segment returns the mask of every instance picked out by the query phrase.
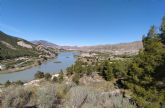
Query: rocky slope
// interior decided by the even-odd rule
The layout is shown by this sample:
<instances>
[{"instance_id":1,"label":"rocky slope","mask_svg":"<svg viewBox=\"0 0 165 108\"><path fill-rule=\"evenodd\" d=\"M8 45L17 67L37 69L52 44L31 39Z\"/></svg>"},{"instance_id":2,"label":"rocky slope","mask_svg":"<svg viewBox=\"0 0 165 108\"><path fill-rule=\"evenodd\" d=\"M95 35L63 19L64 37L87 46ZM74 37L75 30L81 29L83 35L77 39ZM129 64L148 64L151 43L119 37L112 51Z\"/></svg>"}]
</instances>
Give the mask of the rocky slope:
<instances>
[{"instance_id":1,"label":"rocky slope","mask_svg":"<svg viewBox=\"0 0 165 108\"><path fill-rule=\"evenodd\" d=\"M45 47L49 47L57 49L61 47L60 46L50 42L43 40L34 40L36 41L31 41L33 44L38 45L43 45Z\"/></svg>"},{"instance_id":2,"label":"rocky slope","mask_svg":"<svg viewBox=\"0 0 165 108\"><path fill-rule=\"evenodd\" d=\"M51 43L46 41L40 40L38 41L33 41L32 43L36 44L37 45L42 45L46 47L50 47L58 49L72 50L76 50L88 52L94 51L95 52L107 52L111 53L115 55L130 54L136 54L139 50L143 48L143 45L141 41L137 41L128 43L112 44L103 45L87 46L81 46L83 47L75 46L62 46Z\"/></svg>"},{"instance_id":3,"label":"rocky slope","mask_svg":"<svg viewBox=\"0 0 165 108\"><path fill-rule=\"evenodd\" d=\"M24 56L30 56L30 57L34 56L36 57L41 55L44 54L48 56L56 56L54 55L58 52L55 49L43 46L44 45L36 45L26 40L6 34L4 32L0 31L0 60L9 59L11 59Z\"/></svg>"}]
</instances>

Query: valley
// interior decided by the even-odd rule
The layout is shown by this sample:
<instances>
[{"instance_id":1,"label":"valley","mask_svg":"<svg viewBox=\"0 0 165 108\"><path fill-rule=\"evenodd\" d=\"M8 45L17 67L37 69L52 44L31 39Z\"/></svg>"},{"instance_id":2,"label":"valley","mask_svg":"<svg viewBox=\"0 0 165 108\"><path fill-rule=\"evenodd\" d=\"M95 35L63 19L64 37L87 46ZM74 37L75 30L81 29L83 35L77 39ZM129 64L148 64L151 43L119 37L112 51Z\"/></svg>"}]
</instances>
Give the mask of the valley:
<instances>
[{"instance_id":1,"label":"valley","mask_svg":"<svg viewBox=\"0 0 165 108\"><path fill-rule=\"evenodd\" d=\"M156 34L153 27L151 27L147 36L143 38L142 42L136 42L111 45L102 45L81 47L69 46L61 46L45 41L33 41L32 43L22 39L15 38L15 44L9 42L14 39L5 34L1 35L1 40L0 59L1 66L0 81L0 102L2 107L15 106L18 108L25 107L53 108L57 107L62 108L73 107L77 108L82 107L88 108L89 107L94 108L92 107L100 108L104 107L135 108L163 108L164 104L164 89L165 85L164 78L164 56L165 52L164 47L164 41L162 41L161 34ZM21 101L16 102L16 99L21 99ZM10 53L16 54L11 56Z\"/></svg>"},{"instance_id":2,"label":"valley","mask_svg":"<svg viewBox=\"0 0 165 108\"><path fill-rule=\"evenodd\" d=\"M0 108L165 108L165 0L0 0Z\"/></svg>"},{"instance_id":3,"label":"valley","mask_svg":"<svg viewBox=\"0 0 165 108\"><path fill-rule=\"evenodd\" d=\"M8 35L2 32L0 32L0 73L7 73L19 71L30 68L37 65L41 65L43 62L47 60L55 57L58 55L58 51L52 48L47 48L41 45L35 45L23 39L22 39Z\"/></svg>"}]
</instances>

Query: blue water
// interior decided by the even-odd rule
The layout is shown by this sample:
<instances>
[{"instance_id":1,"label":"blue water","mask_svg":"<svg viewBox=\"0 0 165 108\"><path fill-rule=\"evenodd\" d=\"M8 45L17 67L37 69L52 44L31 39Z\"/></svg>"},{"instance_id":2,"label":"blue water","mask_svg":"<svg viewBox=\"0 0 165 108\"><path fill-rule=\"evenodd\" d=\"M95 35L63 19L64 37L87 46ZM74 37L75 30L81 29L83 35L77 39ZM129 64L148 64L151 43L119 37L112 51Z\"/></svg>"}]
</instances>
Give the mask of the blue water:
<instances>
[{"instance_id":1,"label":"blue water","mask_svg":"<svg viewBox=\"0 0 165 108\"><path fill-rule=\"evenodd\" d=\"M34 79L34 75L37 71L41 71L45 73L49 73L54 74L52 73L57 73L61 70L65 70L68 67L75 63L76 59L74 56L74 55L78 53L75 52L61 52L57 57L57 58L52 59L47 61L46 63L45 61L42 65L33 67L22 71L12 73L0 74L0 83L4 83L8 80L13 81L21 80L24 81L28 81ZM62 63L53 63L56 61L60 61Z\"/></svg>"}]
</instances>

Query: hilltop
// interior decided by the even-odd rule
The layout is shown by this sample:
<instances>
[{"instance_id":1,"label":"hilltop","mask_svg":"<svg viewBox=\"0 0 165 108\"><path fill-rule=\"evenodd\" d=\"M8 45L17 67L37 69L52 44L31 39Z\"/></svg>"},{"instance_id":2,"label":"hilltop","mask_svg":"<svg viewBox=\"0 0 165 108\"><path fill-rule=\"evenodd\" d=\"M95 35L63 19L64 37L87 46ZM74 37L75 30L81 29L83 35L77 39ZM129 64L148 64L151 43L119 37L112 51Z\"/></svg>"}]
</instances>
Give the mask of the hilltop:
<instances>
[{"instance_id":1,"label":"hilltop","mask_svg":"<svg viewBox=\"0 0 165 108\"><path fill-rule=\"evenodd\" d=\"M139 50L143 48L143 45L141 41L136 41L134 42L126 43L112 44L102 45L90 46L86 46L80 47L80 50L84 51L88 51L103 52L109 52L116 55L127 54L137 54Z\"/></svg>"},{"instance_id":2,"label":"hilltop","mask_svg":"<svg viewBox=\"0 0 165 108\"><path fill-rule=\"evenodd\" d=\"M130 54L137 54L139 50L143 48L143 45L141 41L138 41L126 43L112 44L101 45L85 46L61 46L44 40L37 40L39 41L35 40L37 41L32 41L33 44L38 45L42 45L46 47L50 47L58 49L73 50L77 50L85 52L106 52L111 53L115 55Z\"/></svg>"},{"instance_id":3,"label":"hilltop","mask_svg":"<svg viewBox=\"0 0 165 108\"><path fill-rule=\"evenodd\" d=\"M60 48L60 46L56 44L43 40L34 40L36 41L31 41L33 44L38 45L42 45L46 47L59 48Z\"/></svg>"}]
</instances>

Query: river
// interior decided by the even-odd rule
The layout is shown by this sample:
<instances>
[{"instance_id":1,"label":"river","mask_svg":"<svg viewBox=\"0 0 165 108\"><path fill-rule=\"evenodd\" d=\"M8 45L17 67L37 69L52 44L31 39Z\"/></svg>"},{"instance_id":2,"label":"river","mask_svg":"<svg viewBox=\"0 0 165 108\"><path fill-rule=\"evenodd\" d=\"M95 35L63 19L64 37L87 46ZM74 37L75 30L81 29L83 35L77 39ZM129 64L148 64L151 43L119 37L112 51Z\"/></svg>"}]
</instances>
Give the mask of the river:
<instances>
[{"instance_id":1,"label":"river","mask_svg":"<svg viewBox=\"0 0 165 108\"><path fill-rule=\"evenodd\" d=\"M39 66L36 66L22 71L11 73L0 74L0 83L5 83L7 80L14 81L20 80L25 81L29 81L34 79L34 75L37 71L41 71L45 73L49 73L54 74L60 72L60 70L64 70L68 67L75 63L76 59L76 58L73 56L78 54L76 52L63 52L59 53L57 57L53 59L49 60L45 62Z\"/></svg>"}]
</instances>

